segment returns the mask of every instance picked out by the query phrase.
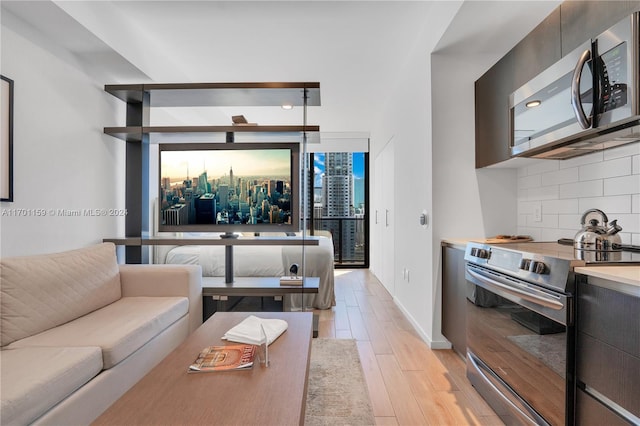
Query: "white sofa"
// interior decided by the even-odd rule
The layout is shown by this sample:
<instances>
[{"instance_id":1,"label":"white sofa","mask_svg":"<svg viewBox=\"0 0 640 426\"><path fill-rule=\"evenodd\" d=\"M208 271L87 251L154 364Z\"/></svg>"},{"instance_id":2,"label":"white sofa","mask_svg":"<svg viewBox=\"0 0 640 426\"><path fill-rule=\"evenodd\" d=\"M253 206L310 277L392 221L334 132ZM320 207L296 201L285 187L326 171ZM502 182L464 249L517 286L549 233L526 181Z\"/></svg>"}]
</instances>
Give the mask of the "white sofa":
<instances>
[{"instance_id":1,"label":"white sofa","mask_svg":"<svg viewBox=\"0 0 640 426\"><path fill-rule=\"evenodd\" d=\"M30 424L80 425L89 424L180 343L202 323L201 267L192 265L118 265L113 244L106 243L62 253L0 259L0 293L1 337L0 368L1 402L0 421L1 425Z\"/></svg>"}]
</instances>

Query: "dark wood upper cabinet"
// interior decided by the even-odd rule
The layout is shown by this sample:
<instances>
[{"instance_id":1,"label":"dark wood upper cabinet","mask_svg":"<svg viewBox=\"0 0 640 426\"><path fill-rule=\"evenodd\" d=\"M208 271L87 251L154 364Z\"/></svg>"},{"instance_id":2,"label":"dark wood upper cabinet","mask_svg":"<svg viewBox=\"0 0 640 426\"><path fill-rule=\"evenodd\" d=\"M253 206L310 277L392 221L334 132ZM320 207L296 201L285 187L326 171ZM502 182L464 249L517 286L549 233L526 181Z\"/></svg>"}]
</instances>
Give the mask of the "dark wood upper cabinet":
<instances>
[{"instance_id":1,"label":"dark wood upper cabinet","mask_svg":"<svg viewBox=\"0 0 640 426\"><path fill-rule=\"evenodd\" d=\"M475 158L476 168L480 168L506 160L510 156L508 132L509 127L508 100L513 84L513 55L508 54L484 74L480 79L475 82Z\"/></svg>"},{"instance_id":2,"label":"dark wood upper cabinet","mask_svg":"<svg viewBox=\"0 0 640 426\"><path fill-rule=\"evenodd\" d=\"M510 159L509 136L509 114L508 103L509 95L587 40L598 35L623 18L640 9L640 1L565 1L530 33L479 79L475 83L475 136L476 168L481 168Z\"/></svg>"},{"instance_id":3,"label":"dark wood upper cabinet","mask_svg":"<svg viewBox=\"0 0 640 426\"><path fill-rule=\"evenodd\" d=\"M640 1L565 1L560 5L561 15L562 41L562 55L567 54L577 47L586 40L597 36L614 24L621 20L632 13L640 10Z\"/></svg>"},{"instance_id":4,"label":"dark wood upper cabinet","mask_svg":"<svg viewBox=\"0 0 640 426\"><path fill-rule=\"evenodd\" d=\"M561 15L560 8L557 8L530 33L512 49L510 53L514 58L514 82L513 89L510 93L516 90L537 75L555 63L562 58L561 43Z\"/></svg>"},{"instance_id":5,"label":"dark wood upper cabinet","mask_svg":"<svg viewBox=\"0 0 640 426\"><path fill-rule=\"evenodd\" d=\"M481 168L510 159L509 134L509 115L508 102L510 94L539 73L550 66L561 58L560 15L560 8L556 8L550 15L479 79L475 82L476 168Z\"/></svg>"}]
</instances>

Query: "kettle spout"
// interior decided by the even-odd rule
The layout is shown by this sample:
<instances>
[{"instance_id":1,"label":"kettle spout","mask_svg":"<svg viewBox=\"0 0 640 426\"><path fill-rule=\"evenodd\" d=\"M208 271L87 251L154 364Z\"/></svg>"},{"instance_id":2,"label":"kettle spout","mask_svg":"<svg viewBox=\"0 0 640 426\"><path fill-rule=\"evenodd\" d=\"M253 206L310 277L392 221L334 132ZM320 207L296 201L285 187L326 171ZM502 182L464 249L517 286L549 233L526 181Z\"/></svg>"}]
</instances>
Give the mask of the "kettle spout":
<instances>
[{"instance_id":1,"label":"kettle spout","mask_svg":"<svg viewBox=\"0 0 640 426\"><path fill-rule=\"evenodd\" d=\"M606 230L606 234L611 236L616 234L622 230L623 228L619 225L617 223L617 218L616 220L612 220Z\"/></svg>"}]
</instances>

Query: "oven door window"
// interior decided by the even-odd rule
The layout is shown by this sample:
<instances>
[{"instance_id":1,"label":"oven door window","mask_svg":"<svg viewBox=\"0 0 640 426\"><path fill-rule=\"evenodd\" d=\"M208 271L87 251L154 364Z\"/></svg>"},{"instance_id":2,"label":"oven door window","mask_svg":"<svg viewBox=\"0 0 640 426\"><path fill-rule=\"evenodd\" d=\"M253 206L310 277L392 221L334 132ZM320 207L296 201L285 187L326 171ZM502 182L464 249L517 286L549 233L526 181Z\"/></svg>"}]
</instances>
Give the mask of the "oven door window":
<instances>
[{"instance_id":1,"label":"oven door window","mask_svg":"<svg viewBox=\"0 0 640 426\"><path fill-rule=\"evenodd\" d=\"M498 295L484 288L468 282L467 336L469 349L520 396L551 424L564 424L565 420L567 353L567 332L565 326L519 304Z\"/></svg>"}]
</instances>

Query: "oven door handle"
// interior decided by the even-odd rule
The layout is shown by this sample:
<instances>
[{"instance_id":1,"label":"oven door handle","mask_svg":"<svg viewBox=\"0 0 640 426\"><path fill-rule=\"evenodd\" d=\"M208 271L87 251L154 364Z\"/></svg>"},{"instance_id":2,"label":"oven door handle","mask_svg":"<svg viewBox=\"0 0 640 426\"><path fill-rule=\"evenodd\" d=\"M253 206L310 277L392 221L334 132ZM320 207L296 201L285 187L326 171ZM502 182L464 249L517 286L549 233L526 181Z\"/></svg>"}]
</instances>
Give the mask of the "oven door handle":
<instances>
[{"instance_id":1,"label":"oven door handle","mask_svg":"<svg viewBox=\"0 0 640 426\"><path fill-rule=\"evenodd\" d=\"M495 373L480 359L468 349L467 354L467 359L472 367L472 374L477 374L493 391L498 396L504 401L511 410L510 411L526 424L550 426L533 408L529 407L527 402L525 401L514 391ZM469 372L469 364L467 370Z\"/></svg>"},{"instance_id":2,"label":"oven door handle","mask_svg":"<svg viewBox=\"0 0 640 426\"><path fill-rule=\"evenodd\" d=\"M521 298L541 306L556 310L561 310L565 308L564 304L550 295L525 287L515 287L516 283L510 283L508 284L502 283L495 278L491 277L467 267L467 272L480 283L489 290L495 290L504 292L513 296Z\"/></svg>"}]
</instances>

